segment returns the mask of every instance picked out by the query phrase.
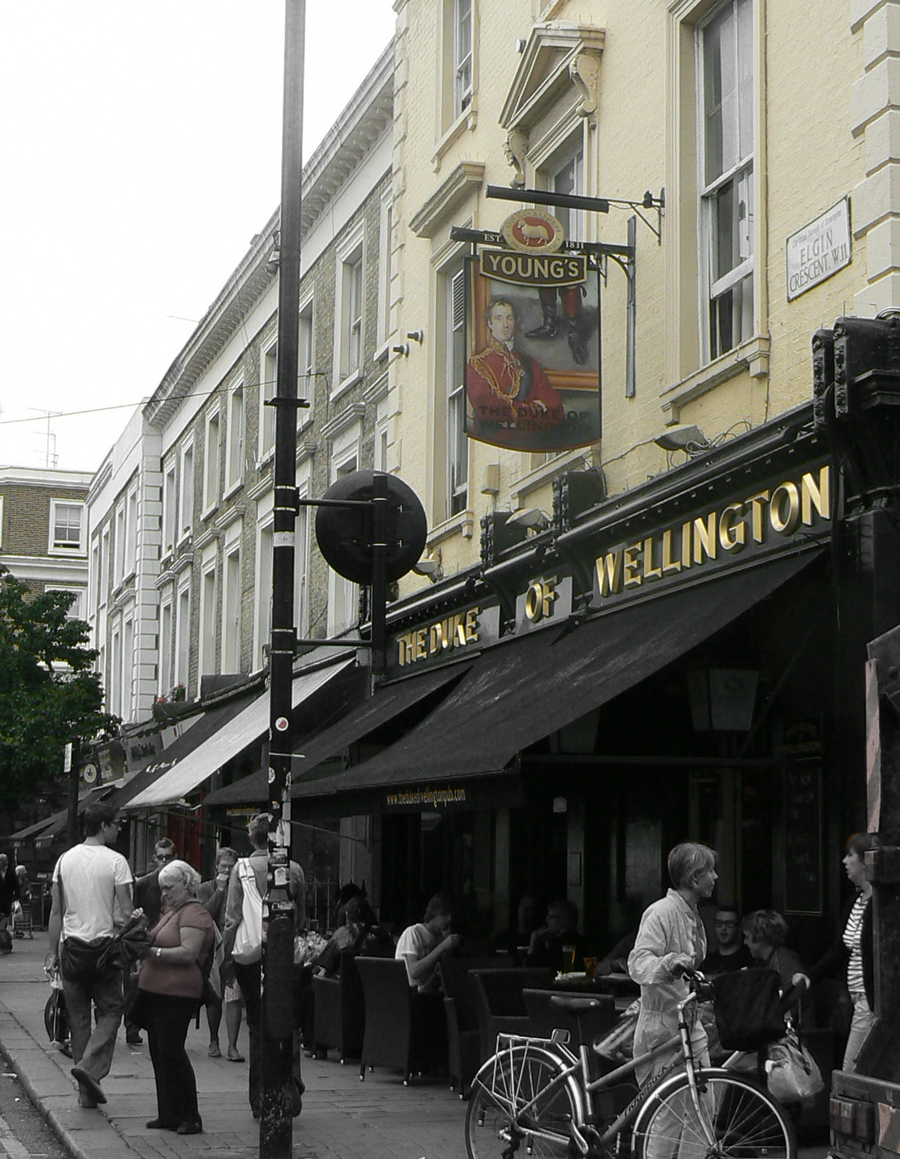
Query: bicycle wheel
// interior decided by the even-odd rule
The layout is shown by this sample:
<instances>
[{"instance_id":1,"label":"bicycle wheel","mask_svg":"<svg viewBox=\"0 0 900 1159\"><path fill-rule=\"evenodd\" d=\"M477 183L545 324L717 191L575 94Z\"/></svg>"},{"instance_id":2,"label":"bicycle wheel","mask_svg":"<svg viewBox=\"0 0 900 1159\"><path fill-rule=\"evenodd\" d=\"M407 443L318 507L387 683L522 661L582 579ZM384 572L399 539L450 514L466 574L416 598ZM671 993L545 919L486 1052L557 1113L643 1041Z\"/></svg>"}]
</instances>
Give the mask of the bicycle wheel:
<instances>
[{"instance_id":1,"label":"bicycle wheel","mask_svg":"<svg viewBox=\"0 0 900 1159\"><path fill-rule=\"evenodd\" d=\"M572 1127L582 1122L578 1088L572 1079L564 1080L551 1089L547 1089L564 1068L560 1060L548 1052L522 1045L500 1053L485 1064L474 1081L467 1111L465 1124L466 1146L469 1159L511 1159L518 1154L536 1159L557 1159L579 1154L572 1138Z\"/></svg>"},{"instance_id":2,"label":"bicycle wheel","mask_svg":"<svg viewBox=\"0 0 900 1159\"><path fill-rule=\"evenodd\" d=\"M759 1085L745 1077L718 1070L702 1070L697 1074L699 1116L685 1074L681 1074L663 1084L648 1100L634 1124L633 1159L796 1159L796 1143L792 1125L778 1101Z\"/></svg>"}]
</instances>

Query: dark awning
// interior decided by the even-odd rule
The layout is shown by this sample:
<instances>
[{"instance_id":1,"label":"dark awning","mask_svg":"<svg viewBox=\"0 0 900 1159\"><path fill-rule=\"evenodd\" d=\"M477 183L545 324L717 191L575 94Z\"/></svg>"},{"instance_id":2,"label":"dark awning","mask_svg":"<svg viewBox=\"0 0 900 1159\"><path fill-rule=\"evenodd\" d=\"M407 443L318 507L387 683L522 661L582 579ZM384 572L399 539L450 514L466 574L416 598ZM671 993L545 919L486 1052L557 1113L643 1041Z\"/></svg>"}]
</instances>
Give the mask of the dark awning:
<instances>
[{"instance_id":1,"label":"dark awning","mask_svg":"<svg viewBox=\"0 0 900 1159\"><path fill-rule=\"evenodd\" d=\"M483 653L457 688L425 719L400 740L366 762L316 782L294 784L294 797L317 796L408 784L463 779L507 770L517 753L638 684L719 631L783 585L812 560L808 551L741 570L630 605L620 605L575 628L548 629L500 644Z\"/></svg>"},{"instance_id":2,"label":"dark awning","mask_svg":"<svg viewBox=\"0 0 900 1159\"><path fill-rule=\"evenodd\" d=\"M427 697L437 693L462 677L471 667L470 663L459 663L425 672L420 675L395 682L378 689L371 697L351 711L339 722L305 742L292 760L292 777L295 796L298 784L324 762L401 716ZM203 803L216 806L264 802L267 796L267 770L262 770L208 795Z\"/></svg>"}]
</instances>

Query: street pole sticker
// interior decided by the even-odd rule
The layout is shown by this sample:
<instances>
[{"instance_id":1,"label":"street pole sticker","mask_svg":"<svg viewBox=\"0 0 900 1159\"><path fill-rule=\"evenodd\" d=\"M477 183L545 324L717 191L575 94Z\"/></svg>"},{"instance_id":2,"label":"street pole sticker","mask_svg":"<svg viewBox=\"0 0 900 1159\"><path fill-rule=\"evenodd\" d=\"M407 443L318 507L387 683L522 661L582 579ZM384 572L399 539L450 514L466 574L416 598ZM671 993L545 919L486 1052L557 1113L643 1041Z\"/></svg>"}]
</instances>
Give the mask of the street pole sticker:
<instances>
[{"instance_id":1,"label":"street pole sticker","mask_svg":"<svg viewBox=\"0 0 900 1159\"><path fill-rule=\"evenodd\" d=\"M281 732L288 730L288 719L282 716L276 719L275 724L275 729Z\"/></svg>"}]
</instances>

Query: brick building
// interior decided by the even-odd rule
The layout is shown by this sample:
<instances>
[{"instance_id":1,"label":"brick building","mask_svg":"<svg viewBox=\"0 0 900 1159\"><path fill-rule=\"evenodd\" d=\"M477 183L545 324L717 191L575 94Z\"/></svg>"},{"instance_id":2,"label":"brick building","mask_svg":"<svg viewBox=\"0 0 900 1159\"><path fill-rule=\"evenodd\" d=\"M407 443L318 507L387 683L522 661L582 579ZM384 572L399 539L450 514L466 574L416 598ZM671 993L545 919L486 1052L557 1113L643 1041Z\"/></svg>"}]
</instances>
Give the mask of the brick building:
<instances>
[{"instance_id":1,"label":"brick building","mask_svg":"<svg viewBox=\"0 0 900 1159\"><path fill-rule=\"evenodd\" d=\"M76 597L69 612L72 617L86 618L88 577L86 500L92 476L89 472L63 471L51 468L0 467L0 563L35 591L57 590L70 592Z\"/></svg>"}]
</instances>

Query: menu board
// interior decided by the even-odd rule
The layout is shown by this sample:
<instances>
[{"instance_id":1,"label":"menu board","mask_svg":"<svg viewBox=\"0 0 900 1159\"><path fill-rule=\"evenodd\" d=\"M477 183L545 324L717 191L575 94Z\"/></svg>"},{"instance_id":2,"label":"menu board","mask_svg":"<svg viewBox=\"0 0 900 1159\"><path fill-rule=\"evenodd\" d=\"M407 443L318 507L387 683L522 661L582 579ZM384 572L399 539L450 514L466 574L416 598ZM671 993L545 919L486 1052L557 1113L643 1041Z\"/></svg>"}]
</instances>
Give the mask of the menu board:
<instances>
[{"instance_id":1,"label":"menu board","mask_svg":"<svg viewBox=\"0 0 900 1159\"><path fill-rule=\"evenodd\" d=\"M805 761L787 765L785 776L784 822L785 826L785 913L817 915L822 913L822 821L821 768L817 762Z\"/></svg>"}]
</instances>

